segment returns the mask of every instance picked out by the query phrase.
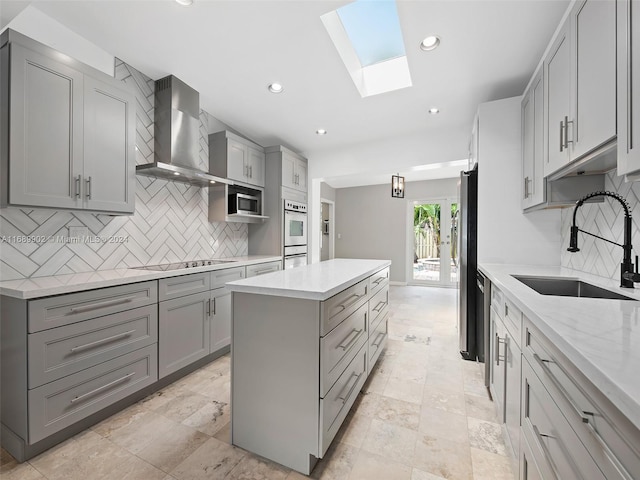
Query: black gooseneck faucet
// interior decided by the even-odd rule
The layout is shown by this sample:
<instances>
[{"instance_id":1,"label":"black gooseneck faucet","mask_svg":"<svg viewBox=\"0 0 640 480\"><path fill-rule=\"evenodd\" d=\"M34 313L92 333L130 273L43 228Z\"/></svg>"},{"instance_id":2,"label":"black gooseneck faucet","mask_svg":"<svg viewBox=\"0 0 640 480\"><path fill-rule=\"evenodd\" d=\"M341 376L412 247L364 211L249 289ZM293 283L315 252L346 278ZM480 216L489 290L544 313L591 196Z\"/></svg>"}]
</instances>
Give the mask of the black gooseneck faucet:
<instances>
[{"instance_id":1,"label":"black gooseneck faucet","mask_svg":"<svg viewBox=\"0 0 640 480\"><path fill-rule=\"evenodd\" d=\"M628 202L621 195L608 191L598 191L586 195L576 202L573 214L573 221L570 233L569 252L577 252L581 250L578 247L578 231L582 232L586 234L616 245L622 247L624 252L623 259L621 265L620 286L627 288L634 288L634 282L640 282L640 274L636 271L634 274L634 265L631 260L632 242L631 244L632 226L632 219ZM618 201L623 207L625 216L624 221L624 243L623 245L581 229L576 226L576 214L578 209L582 206L585 201L598 196L605 196L610 197ZM637 268L638 258L636 255L636 270Z\"/></svg>"}]
</instances>

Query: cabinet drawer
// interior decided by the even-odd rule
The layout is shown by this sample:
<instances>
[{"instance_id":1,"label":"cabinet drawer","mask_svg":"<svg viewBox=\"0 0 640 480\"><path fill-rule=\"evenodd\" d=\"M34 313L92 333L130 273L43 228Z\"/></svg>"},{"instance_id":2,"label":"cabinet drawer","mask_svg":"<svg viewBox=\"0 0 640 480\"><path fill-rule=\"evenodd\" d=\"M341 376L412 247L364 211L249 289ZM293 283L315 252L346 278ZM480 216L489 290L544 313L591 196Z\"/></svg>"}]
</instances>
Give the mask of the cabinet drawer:
<instances>
[{"instance_id":1,"label":"cabinet drawer","mask_svg":"<svg viewBox=\"0 0 640 480\"><path fill-rule=\"evenodd\" d=\"M366 368L366 359L367 347L363 346L324 398L320 400L320 417L321 435L319 458L323 457L354 402L367 377Z\"/></svg>"},{"instance_id":2,"label":"cabinet drawer","mask_svg":"<svg viewBox=\"0 0 640 480\"><path fill-rule=\"evenodd\" d=\"M388 310L389 298L389 291L388 286L377 292L369 301L370 317L370 323L373 324Z\"/></svg>"},{"instance_id":3,"label":"cabinet drawer","mask_svg":"<svg viewBox=\"0 0 640 480\"><path fill-rule=\"evenodd\" d=\"M278 261L274 261L260 264L250 265L246 267L246 274L247 278L274 272L282 269L282 262Z\"/></svg>"},{"instance_id":4,"label":"cabinet drawer","mask_svg":"<svg viewBox=\"0 0 640 480\"><path fill-rule=\"evenodd\" d=\"M158 282L158 301L164 301L210 290L210 271L203 273L193 274L161 279Z\"/></svg>"},{"instance_id":5,"label":"cabinet drawer","mask_svg":"<svg viewBox=\"0 0 640 480\"><path fill-rule=\"evenodd\" d=\"M389 280L390 268L386 266L386 268L377 272L370 277L369 278L369 287L370 295L374 294L381 288L389 284Z\"/></svg>"},{"instance_id":6,"label":"cabinet drawer","mask_svg":"<svg viewBox=\"0 0 640 480\"><path fill-rule=\"evenodd\" d=\"M29 301L28 305L29 323L29 333L32 333L89 319L152 304L158 301L157 281L150 281L69 294Z\"/></svg>"},{"instance_id":7,"label":"cabinet drawer","mask_svg":"<svg viewBox=\"0 0 640 480\"><path fill-rule=\"evenodd\" d=\"M577 373L571 370L545 338L532 328L527 320L525 324L524 346L524 354L532 369L544 385L549 395L560 408L569 424L608 478L634 479L630 472L640 472L640 452L638 447L640 440L640 433L618 412L601 408L600 403L593 400L589 393L591 388L585 379L577 380ZM614 420L610 415L616 415Z\"/></svg>"},{"instance_id":8,"label":"cabinet drawer","mask_svg":"<svg viewBox=\"0 0 640 480\"><path fill-rule=\"evenodd\" d=\"M520 349L523 314L520 309L512 302L508 298L504 298L504 322L505 326L511 335L511 337L517 344Z\"/></svg>"},{"instance_id":9,"label":"cabinet drawer","mask_svg":"<svg viewBox=\"0 0 640 480\"><path fill-rule=\"evenodd\" d=\"M358 308L367 299L368 287L368 279L366 279L346 289L321 303L321 324L320 333L322 337L328 333Z\"/></svg>"},{"instance_id":10,"label":"cabinet drawer","mask_svg":"<svg viewBox=\"0 0 640 480\"><path fill-rule=\"evenodd\" d=\"M212 271L210 274L210 288L215 289L223 286L228 282L244 279L245 277L245 267L236 267L225 269Z\"/></svg>"},{"instance_id":11,"label":"cabinet drawer","mask_svg":"<svg viewBox=\"0 0 640 480\"><path fill-rule=\"evenodd\" d=\"M151 344L158 341L157 305L147 306L36 333L28 335L29 388L34 388Z\"/></svg>"},{"instance_id":12,"label":"cabinet drawer","mask_svg":"<svg viewBox=\"0 0 640 480\"><path fill-rule=\"evenodd\" d=\"M369 375L386 344L388 333L388 313L386 313L381 320L377 323L376 327L371 329L369 335L368 346L367 369Z\"/></svg>"},{"instance_id":13,"label":"cabinet drawer","mask_svg":"<svg viewBox=\"0 0 640 480\"><path fill-rule=\"evenodd\" d=\"M367 304L363 304L360 308L327 335L320 339L321 371L320 376L320 393L322 398L332 386L346 367L351 361L356 352L366 343L368 337L367 322L368 309Z\"/></svg>"},{"instance_id":14,"label":"cabinet drawer","mask_svg":"<svg viewBox=\"0 0 640 480\"><path fill-rule=\"evenodd\" d=\"M502 318L504 310L504 295L501 290L492 283L491 286L491 300L490 302L491 306L495 308L497 314Z\"/></svg>"},{"instance_id":15,"label":"cabinet drawer","mask_svg":"<svg viewBox=\"0 0 640 480\"><path fill-rule=\"evenodd\" d=\"M522 385L522 427L526 434L543 453L544 458L559 480L572 479L578 480L587 479L593 480L606 479L594 461L569 424L558 406L553 400L527 361L524 361L522 370L523 374Z\"/></svg>"},{"instance_id":16,"label":"cabinet drawer","mask_svg":"<svg viewBox=\"0 0 640 480\"><path fill-rule=\"evenodd\" d=\"M157 352L156 345L151 345L29 391L28 395L29 411L29 443L32 444L86 417L131 394L157 381Z\"/></svg>"}]
</instances>

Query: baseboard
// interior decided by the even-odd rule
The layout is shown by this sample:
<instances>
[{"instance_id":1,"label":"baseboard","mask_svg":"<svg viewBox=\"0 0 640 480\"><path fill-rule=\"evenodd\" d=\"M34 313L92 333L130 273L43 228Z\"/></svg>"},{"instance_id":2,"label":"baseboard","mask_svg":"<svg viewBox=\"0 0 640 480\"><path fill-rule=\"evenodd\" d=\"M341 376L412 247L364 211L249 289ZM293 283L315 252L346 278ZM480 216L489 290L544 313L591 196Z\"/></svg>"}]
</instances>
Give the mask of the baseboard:
<instances>
[{"instance_id":1,"label":"baseboard","mask_svg":"<svg viewBox=\"0 0 640 480\"><path fill-rule=\"evenodd\" d=\"M389 284L389 285L396 286L407 286L407 282L390 281Z\"/></svg>"}]
</instances>

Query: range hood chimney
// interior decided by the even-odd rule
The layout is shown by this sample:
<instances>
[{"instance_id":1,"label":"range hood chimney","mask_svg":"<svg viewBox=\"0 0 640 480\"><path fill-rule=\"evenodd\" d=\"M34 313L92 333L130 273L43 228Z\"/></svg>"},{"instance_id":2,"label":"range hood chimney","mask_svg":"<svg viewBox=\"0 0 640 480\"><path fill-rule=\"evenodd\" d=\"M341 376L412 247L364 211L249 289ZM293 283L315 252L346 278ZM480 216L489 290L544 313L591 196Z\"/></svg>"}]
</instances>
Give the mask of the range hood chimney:
<instances>
[{"instance_id":1,"label":"range hood chimney","mask_svg":"<svg viewBox=\"0 0 640 480\"><path fill-rule=\"evenodd\" d=\"M199 131L200 127L199 114L199 93L171 74L155 82L154 144L155 154L154 162L136 166L136 174L162 178L168 180L177 181L201 187L207 187L215 183L233 184L229 180L214 176L199 168Z\"/></svg>"}]
</instances>

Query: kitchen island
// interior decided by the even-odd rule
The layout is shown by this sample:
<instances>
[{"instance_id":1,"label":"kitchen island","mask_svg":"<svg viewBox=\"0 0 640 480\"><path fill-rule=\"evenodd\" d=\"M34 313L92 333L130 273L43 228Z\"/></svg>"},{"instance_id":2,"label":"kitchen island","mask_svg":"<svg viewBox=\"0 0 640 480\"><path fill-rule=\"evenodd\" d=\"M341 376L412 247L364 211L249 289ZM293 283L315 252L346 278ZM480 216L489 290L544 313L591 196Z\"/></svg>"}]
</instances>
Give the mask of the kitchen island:
<instances>
[{"instance_id":1,"label":"kitchen island","mask_svg":"<svg viewBox=\"0 0 640 480\"><path fill-rule=\"evenodd\" d=\"M385 345L387 336L389 267L391 262L387 260L336 259L254 278L227 283L226 287L232 291L232 444L306 474L310 473L318 459L323 457Z\"/></svg>"}]
</instances>

